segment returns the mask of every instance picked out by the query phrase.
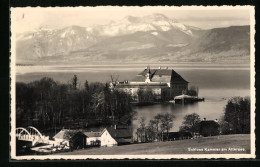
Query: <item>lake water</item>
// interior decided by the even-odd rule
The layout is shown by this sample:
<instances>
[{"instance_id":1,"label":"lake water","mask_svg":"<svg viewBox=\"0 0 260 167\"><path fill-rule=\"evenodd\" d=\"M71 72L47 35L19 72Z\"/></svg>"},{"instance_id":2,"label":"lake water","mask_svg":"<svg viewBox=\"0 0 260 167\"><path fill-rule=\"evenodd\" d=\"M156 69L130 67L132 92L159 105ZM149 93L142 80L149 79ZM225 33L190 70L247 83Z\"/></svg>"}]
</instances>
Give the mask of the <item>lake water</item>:
<instances>
[{"instance_id":1,"label":"lake water","mask_svg":"<svg viewBox=\"0 0 260 167\"><path fill-rule=\"evenodd\" d=\"M206 64L196 64L188 63L186 64L151 64L152 67L165 66L173 66L174 70L180 74L185 79L189 82L189 86L194 85L199 87L199 96L205 98L205 102L199 102L195 104L186 105L174 104L160 104L148 106L134 107L137 112L136 120L133 121L133 126L135 130L139 123L140 118L144 117L147 123L156 115L159 113L172 113L175 117L174 122L174 126L170 131L178 131L182 123L184 115L195 113L199 114L201 118L205 118L209 120L219 119L222 116L225 105L230 97L237 96L250 96L250 69L249 65ZM110 75L119 75L119 80L129 80L145 68L146 64L139 64L135 65L129 64L123 64L121 65L99 65L59 66L18 66L16 69L16 81L27 82L27 83L45 77L50 77L57 81L66 83L76 74L79 80L80 86L84 85L85 79L89 82L111 82Z\"/></svg>"}]
</instances>

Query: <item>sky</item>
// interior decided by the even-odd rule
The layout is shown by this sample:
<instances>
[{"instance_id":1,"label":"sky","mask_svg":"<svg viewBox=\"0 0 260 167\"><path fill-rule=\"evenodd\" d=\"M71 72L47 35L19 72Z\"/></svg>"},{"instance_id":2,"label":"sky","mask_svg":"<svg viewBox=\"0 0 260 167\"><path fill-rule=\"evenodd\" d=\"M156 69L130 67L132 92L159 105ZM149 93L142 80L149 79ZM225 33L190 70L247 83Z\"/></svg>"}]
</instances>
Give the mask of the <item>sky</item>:
<instances>
[{"instance_id":1,"label":"sky","mask_svg":"<svg viewBox=\"0 0 260 167\"><path fill-rule=\"evenodd\" d=\"M70 7L54 8L39 8L41 7L33 8L29 7L23 8L11 8L11 26L15 26L15 31L18 33L29 31L33 31L37 29L41 26L46 26L52 28L62 28L73 25L76 25L84 27L90 26L95 24L100 25L107 24L112 21L117 21L122 19L127 16L137 16L139 17L156 13L160 13L165 15L170 18L174 19L184 24L204 29L233 26L236 25L250 25L250 12L252 8L246 7L227 7L229 6L221 7L113 7L78 7L74 8Z\"/></svg>"}]
</instances>

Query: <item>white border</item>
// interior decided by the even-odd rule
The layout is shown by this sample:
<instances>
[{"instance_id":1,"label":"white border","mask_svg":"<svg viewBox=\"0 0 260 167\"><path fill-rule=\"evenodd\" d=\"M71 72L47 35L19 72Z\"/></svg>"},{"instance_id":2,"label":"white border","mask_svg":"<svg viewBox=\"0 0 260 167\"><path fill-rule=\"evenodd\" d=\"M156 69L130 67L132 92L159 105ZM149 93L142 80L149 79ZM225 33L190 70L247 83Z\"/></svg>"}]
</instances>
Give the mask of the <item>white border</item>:
<instances>
[{"instance_id":1,"label":"white border","mask_svg":"<svg viewBox=\"0 0 260 167\"><path fill-rule=\"evenodd\" d=\"M169 6L160 6L152 7L148 6L142 7L131 7L105 6L101 6L97 7L50 7L47 9L55 10L59 9L60 10L97 10L110 9L112 10L116 8L125 8L132 9L139 8L150 9L148 10L154 9L158 10L158 9L189 10L222 10L224 9L229 10L246 9L250 10L250 74L250 79L251 101L251 154L180 154L150 155L48 155L42 156L38 155L28 156L16 156L16 152L15 129L16 126L15 121L16 117L15 115L16 107L15 95L16 97L15 88L16 77L15 73L16 67L15 53L16 43L15 45L16 38L14 34L12 34L11 39L11 59L10 63L11 85L11 114L10 112L11 120L11 130L10 134L11 138L10 143L11 148L10 152L10 156L11 160L32 160L30 159L42 160L51 159L49 160L58 159L68 159L72 160L79 159L174 159L183 159L196 158L200 159L219 158L225 158L227 159L232 158L236 159L243 158L255 158L255 101L256 103L255 94L255 70L254 66L255 62L255 42L254 38L255 34L255 10L254 6L220 6L222 7L214 6L183 6L179 7ZM17 28L15 24L15 10L20 8L11 8L11 32L16 32L15 29ZM37 7L33 9L42 9L41 7ZM30 6L25 8L31 8Z\"/></svg>"}]
</instances>

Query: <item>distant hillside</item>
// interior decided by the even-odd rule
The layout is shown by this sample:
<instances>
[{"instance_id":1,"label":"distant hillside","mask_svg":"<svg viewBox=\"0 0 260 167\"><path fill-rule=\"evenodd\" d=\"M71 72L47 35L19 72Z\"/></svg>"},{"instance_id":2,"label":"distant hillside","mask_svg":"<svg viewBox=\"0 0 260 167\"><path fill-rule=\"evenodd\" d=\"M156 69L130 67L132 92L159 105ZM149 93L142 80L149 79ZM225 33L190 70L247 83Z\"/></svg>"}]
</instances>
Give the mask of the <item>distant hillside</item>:
<instances>
[{"instance_id":1,"label":"distant hillside","mask_svg":"<svg viewBox=\"0 0 260 167\"><path fill-rule=\"evenodd\" d=\"M99 25L88 27L71 26L66 28L53 30L43 27L34 32L28 32L21 34L17 34L16 41L17 47L16 49L17 61L19 63L66 63L117 62L184 62L188 61L199 62L249 62L250 40L250 30L249 26L235 26L224 28L219 28L208 30L204 30L194 27L185 25L167 17L161 14L155 14L142 17L135 17L129 16L117 22L112 22L106 25Z\"/></svg>"},{"instance_id":2,"label":"distant hillside","mask_svg":"<svg viewBox=\"0 0 260 167\"><path fill-rule=\"evenodd\" d=\"M250 49L250 26L231 26L233 27L221 28L217 28L205 31L200 37L193 41L190 45L185 48L190 55L190 59L198 60L198 58L201 58L201 61L205 61L209 60L214 61L234 61L238 59L242 61L249 61ZM182 53L185 53L184 49Z\"/></svg>"}]
</instances>

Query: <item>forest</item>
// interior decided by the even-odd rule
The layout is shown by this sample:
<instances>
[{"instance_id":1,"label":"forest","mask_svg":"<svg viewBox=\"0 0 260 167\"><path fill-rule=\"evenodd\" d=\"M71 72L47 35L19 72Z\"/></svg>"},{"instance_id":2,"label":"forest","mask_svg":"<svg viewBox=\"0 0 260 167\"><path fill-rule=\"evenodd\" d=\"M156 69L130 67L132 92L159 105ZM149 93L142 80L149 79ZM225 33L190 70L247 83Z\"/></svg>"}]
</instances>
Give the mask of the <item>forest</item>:
<instances>
[{"instance_id":1,"label":"forest","mask_svg":"<svg viewBox=\"0 0 260 167\"><path fill-rule=\"evenodd\" d=\"M75 74L69 83L66 84L57 82L50 78L45 77L39 80L28 83L16 82L16 126L19 127L34 126L40 130L48 130L52 131L57 129L66 128L81 128L102 125L110 125L116 123L130 124L131 120L135 113L132 109L131 104L132 99L130 95L122 91L113 90L112 92L107 84L97 82L89 84L87 80L85 81L84 88L79 89L77 76Z\"/></svg>"}]
</instances>

